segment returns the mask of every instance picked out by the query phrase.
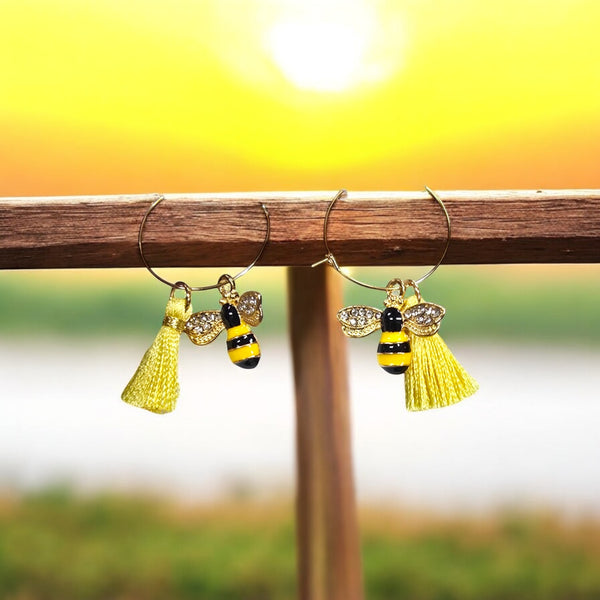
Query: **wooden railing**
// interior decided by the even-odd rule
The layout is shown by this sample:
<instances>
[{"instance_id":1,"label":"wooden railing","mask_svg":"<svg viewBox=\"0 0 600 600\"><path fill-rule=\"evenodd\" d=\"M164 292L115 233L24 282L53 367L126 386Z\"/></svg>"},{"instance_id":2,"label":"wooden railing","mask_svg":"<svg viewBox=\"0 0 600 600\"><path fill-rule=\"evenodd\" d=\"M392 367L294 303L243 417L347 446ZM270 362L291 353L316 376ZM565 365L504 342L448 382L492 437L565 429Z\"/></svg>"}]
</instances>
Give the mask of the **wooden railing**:
<instances>
[{"instance_id":1,"label":"wooden railing","mask_svg":"<svg viewBox=\"0 0 600 600\"><path fill-rule=\"evenodd\" d=\"M150 215L144 235L146 252L153 266L219 266L242 265L250 262L263 238L265 223L259 204L264 201L272 216L271 238L260 265L308 266L323 256L322 224L327 204L336 191L327 192L228 194L167 194L165 201ZM535 191L465 191L439 192L452 219L452 240L445 262L451 264L570 262L597 262L600 255L598 242L600 195L598 190L539 190ZM137 245L138 226L154 195L94 196L0 199L0 268L125 267L141 266ZM332 212L328 235L340 265L364 265L430 264L436 262L447 235L442 211L426 192L349 192L348 199L338 202Z\"/></svg>"},{"instance_id":2,"label":"wooden railing","mask_svg":"<svg viewBox=\"0 0 600 600\"><path fill-rule=\"evenodd\" d=\"M333 192L225 194L172 194L150 215L144 233L145 254L152 266L242 266L252 261L263 240L266 224L260 203L267 205L271 218L271 235L260 265L288 265L291 343L293 354L297 413L297 512L299 591L301 600L361 600L363 596L359 540L352 469L347 371L344 339L333 318L341 304L340 277L325 265L311 270L308 266L324 257L323 218ZM455 264L600 262L600 190L537 190L529 191L439 191L452 221L452 238L445 262ZM0 269L116 267L142 267L136 244L140 223L155 194L131 196L96 196L0 199ZM337 203L331 217L327 238L341 265L415 265L436 263L447 239L443 212L426 192L350 192L347 199Z\"/></svg>"}]
</instances>

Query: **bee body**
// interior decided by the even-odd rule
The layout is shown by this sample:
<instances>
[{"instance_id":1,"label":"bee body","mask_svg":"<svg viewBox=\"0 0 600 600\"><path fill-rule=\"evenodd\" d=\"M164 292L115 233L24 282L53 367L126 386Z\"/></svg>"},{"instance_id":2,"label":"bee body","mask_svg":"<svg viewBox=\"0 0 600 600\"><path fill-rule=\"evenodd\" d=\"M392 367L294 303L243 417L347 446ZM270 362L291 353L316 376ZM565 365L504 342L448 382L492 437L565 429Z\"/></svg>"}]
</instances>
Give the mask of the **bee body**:
<instances>
[{"instance_id":1,"label":"bee body","mask_svg":"<svg viewBox=\"0 0 600 600\"><path fill-rule=\"evenodd\" d=\"M242 320L236 307L229 303L225 303L221 309L221 318L227 331L227 348L229 357L234 364L245 369L250 369L256 367L260 359L260 348L256 338L247 324Z\"/></svg>"},{"instance_id":2,"label":"bee body","mask_svg":"<svg viewBox=\"0 0 600 600\"><path fill-rule=\"evenodd\" d=\"M245 369L251 369L257 366L261 356L259 344L250 327L258 326L263 319L262 306L262 297L258 292L250 291L239 296L225 296L221 302L222 306L220 310L210 310L194 313L185 324L184 330L193 343L201 346L211 343L223 330L227 330L227 349L229 357L234 364Z\"/></svg>"},{"instance_id":3,"label":"bee body","mask_svg":"<svg viewBox=\"0 0 600 600\"><path fill-rule=\"evenodd\" d=\"M411 361L411 350L409 337L407 333L403 328L403 319L401 311L397 308L393 307L386 307L381 314L381 327L382 333L377 350L377 356L379 365L387 372L393 374L403 374L408 368Z\"/></svg>"}]
</instances>

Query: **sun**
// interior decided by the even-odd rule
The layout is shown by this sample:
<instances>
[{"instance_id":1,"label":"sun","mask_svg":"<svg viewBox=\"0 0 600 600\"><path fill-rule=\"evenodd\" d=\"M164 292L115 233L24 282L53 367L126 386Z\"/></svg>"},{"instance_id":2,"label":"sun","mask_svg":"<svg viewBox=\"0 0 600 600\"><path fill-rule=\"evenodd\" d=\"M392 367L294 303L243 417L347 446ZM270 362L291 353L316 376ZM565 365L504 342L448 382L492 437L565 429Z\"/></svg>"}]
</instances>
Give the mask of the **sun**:
<instances>
[{"instance_id":1,"label":"sun","mask_svg":"<svg viewBox=\"0 0 600 600\"><path fill-rule=\"evenodd\" d=\"M365 60L365 52L368 42L366 31L346 24L315 22L280 22L273 27L269 33L269 45L275 62L286 78L297 87L304 90L337 92L345 90L360 82Z\"/></svg>"},{"instance_id":2,"label":"sun","mask_svg":"<svg viewBox=\"0 0 600 600\"><path fill-rule=\"evenodd\" d=\"M289 82L299 89L316 92L342 92L361 85L381 81L391 72L391 62L396 68L399 58L398 51L391 55L381 49L381 34L385 29L374 7L366 3L352 2L340 7L338 2L317 4L309 2L294 10L282 13L266 32L265 41L267 50L278 69ZM393 46L398 49L397 36Z\"/></svg>"}]
</instances>

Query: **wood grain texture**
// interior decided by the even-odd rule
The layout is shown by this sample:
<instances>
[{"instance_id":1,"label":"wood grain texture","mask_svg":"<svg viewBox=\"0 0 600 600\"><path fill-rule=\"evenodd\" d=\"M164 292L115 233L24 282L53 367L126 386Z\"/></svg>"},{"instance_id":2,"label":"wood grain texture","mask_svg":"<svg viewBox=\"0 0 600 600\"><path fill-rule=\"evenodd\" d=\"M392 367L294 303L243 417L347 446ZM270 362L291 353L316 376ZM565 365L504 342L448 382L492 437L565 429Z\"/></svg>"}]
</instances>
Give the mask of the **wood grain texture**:
<instances>
[{"instance_id":1,"label":"wood grain texture","mask_svg":"<svg viewBox=\"0 0 600 600\"><path fill-rule=\"evenodd\" d=\"M322 227L326 208L335 191L299 193L169 194L150 216L144 234L146 256L154 266L242 266L250 262L259 249L267 225L259 203L264 202L271 213L272 233L260 265L309 265L323 257ZM600 262L600 190L540 190L536 191L439 191L452 220L452 239L445 263L453 264L564 262ZM97 196L0 199L0 268L141 267L136 241L141 220L155 195L136 196ZM340 265L387 265L429 264L436 263L445 243L446 229L442 211L426 192L349 192L348 198L338 202L331 213L329 241Z\"/></svg>"},{"instance_id":2,"label":"wood grain texture","mask_svg":"<svg viewBox=\"0 0 600 600\"><path fill-rule=\"evenodd\" d=\"M346 348L346 341L334 316L342 304L341 279L332 269L322 266L316 269L293 267L288 270L290 329L294 366L297 422L297 547L299 596L301 600L363 600L359 537L352 467Z\"/></svg>"}]
</instances>

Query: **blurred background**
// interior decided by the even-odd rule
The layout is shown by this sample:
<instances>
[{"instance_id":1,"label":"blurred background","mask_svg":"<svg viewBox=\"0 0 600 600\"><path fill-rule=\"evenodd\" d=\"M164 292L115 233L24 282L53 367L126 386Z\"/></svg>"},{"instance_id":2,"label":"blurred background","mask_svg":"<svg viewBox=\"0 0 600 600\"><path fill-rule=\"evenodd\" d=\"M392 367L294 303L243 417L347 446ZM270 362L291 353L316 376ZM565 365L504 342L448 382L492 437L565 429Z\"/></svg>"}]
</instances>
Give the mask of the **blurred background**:
<instances>
[{"instance_id":1,"label":"blurred background","mask_svg":"<svg viewBox=\"0 0 600 600\"><path fill-rule=\"evenodd\" d=\"M387 189L600 188L600 4L592 0L568 0L486 3L474 1L199 0L154 1L0 0L0 196L319 189ZM160 325L169 290L141 269L0 273L0 355L3 407L0 440L0 597L10 599L289 599L294 597L294 417L284 269L255 268L239 287L263 292L265 320L257 331L264 357L257 370L245 373L229 364L222 339L200 349L182 339L180 357L181 394L176 412L159 417L121 403L121 392ZM451 408L415 415L404 411L402 383L377 368L372 338L349 344L355 468L368 599L600 598L600 402L600 266L594 265L444 266L421 288L425 297L448 308L441 332L455 354L482 386L476 395ZM376 283L418 272L405 268L356 270L353 274ZM223 270L163 271L194 283L212 282ZM379 296L346 286L348 302L380 304ZM216 307L218 297L207 294L196 300L195 310Z\"/></svg>"}]
</instances>

